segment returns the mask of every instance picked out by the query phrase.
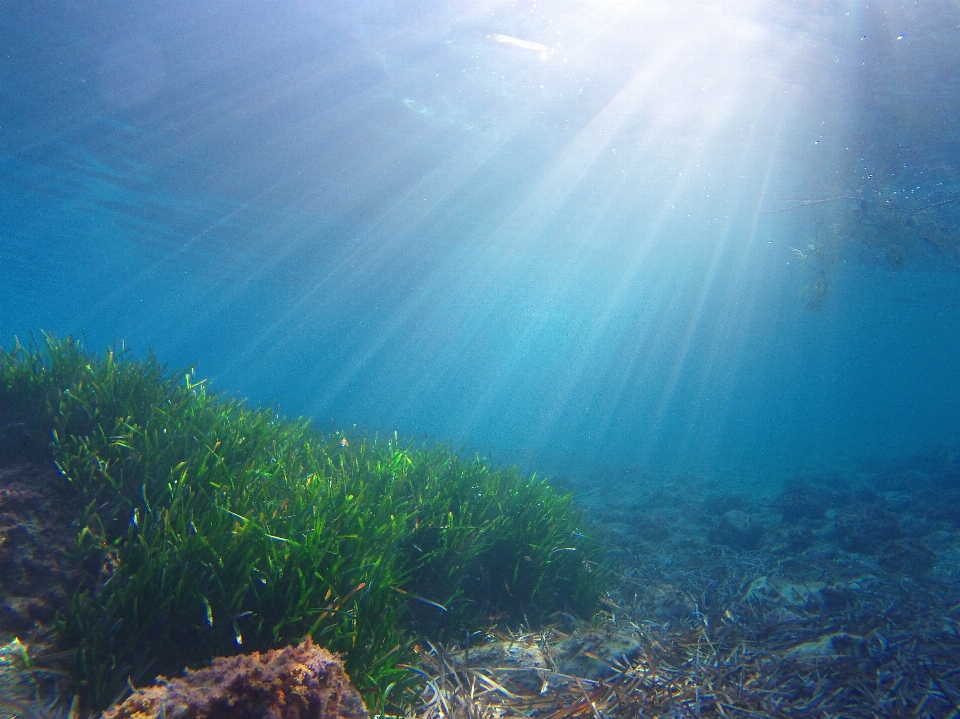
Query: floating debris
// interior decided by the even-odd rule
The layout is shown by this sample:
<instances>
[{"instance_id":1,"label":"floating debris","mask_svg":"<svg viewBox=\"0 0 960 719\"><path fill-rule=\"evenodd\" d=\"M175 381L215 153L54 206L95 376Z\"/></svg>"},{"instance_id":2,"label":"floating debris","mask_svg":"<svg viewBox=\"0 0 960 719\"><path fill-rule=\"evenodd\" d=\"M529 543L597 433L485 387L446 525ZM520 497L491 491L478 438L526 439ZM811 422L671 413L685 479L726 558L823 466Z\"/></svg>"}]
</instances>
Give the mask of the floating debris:
<instances>
[{"instance_id":1,"label":"floating debris","mask_svg":"<svg viewBox=\"0 0 960 719\"><path fill-rule=\"evenodd\" d=\"M544 60L548 58L551 53L555 51L540 43L516 38L511 36L500 34L491 34L486 37L499 43L511 45L522 49L534 51L540 53L540 59Z\"/></svg>"}]
</instances>

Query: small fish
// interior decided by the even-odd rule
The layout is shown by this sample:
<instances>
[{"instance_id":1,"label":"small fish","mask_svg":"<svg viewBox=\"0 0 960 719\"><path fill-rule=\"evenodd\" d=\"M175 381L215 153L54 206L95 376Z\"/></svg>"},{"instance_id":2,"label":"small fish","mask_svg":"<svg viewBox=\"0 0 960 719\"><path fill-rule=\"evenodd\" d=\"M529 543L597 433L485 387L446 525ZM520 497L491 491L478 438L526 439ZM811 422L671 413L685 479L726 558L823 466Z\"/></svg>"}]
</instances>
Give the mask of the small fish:
<instances>
[{"instance_id":1,"label":"small fish","mask_svg":"<svg viewBox=\"0 0 960 719\"><path fill-rule=\"evenodd\" d=\"M212 608L208 600L205 596L201 594L201 599L202 599L206 614L206 622L209 627L214 627L214 618Z\"/></svg>"},{"instance_id":2,"label":"small fish","mask_svg":"<svg viewBox=\"0 0 960 719\"><path fill-rule=\"evenodd\" d=\"M344 448L349 447L349 441L345 438L341 438L339 441L340 446Z\"/></svg>"}]
</instances>

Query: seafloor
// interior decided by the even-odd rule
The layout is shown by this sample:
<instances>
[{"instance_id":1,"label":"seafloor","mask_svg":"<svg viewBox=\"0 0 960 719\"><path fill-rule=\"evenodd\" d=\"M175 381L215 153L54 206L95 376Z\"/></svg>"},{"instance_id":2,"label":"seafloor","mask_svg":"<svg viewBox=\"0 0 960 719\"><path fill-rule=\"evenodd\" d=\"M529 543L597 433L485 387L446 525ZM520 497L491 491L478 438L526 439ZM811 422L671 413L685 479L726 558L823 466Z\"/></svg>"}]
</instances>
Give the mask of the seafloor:
<instances>
[{"instance_id":1,"label":"seafloor","mask_svg":"<svg viewBox=\"0 0 960 719\"><path fill-rule=\"evenodd\" d=\"M960 449L941 449L895 462L871 462L844 473L812 474L761 485L712 481L693 476L651 476L639 471L599 472L579 492L611 545L620 580L591 627L561 622L549 631L495 635L496 641L456 652L434 648L427 659L436 677L425 694L425 713L434 716L548 716L554 719L612 719L616 717L905 717L953 718L960 713Z\"/></svg>"},{"instance_id":2,"label":"seafloor","mask_svg":"<svg viewBox=\"0 0 960 719\"><path fill-rule=\"evenodd\" d=\"M669 479L621 476L617 493L598 485L585 497L617 548L623 579L608 608L610 619L637 626L644 644L624 682L639 682L625 715L874 717L879 716L948 717L960 713L960 451L943 450L897 462L877 462L851 473L792 477L767 493L733 493L720 484L684 476Z\"/></svg>"},{"instance_id":3,"label":"seafloor","mask_svg":"<svg viewBox=\"0 0 960 719\"><path fill-rule=\"evenodd\" d=\"M729 485L690 476L654 477L638 472L605 473L579 492L611 547L619 581L592 624L558 616L554 627L525 633L495 627L468 647L424 647L421 657L429 678L421 706L410 712L423 717L547 716L557 719L572 717L937 717L960 717L960 453L945 450L895 463L877 463L854 474L797 476L767 492L730 492ZM0 641L0 680L17 674L21 683L1 685L0 715L13 716L32 699L52 697L64 683L65 658L54 650L52 628L56 611L65 609L78 586L95 588L104 568L72 566L66 559L74 537L54 469L23 463L0 467ZM30 667L9 650L14 636L29 649Z\"/></svg>"}]
</instances>

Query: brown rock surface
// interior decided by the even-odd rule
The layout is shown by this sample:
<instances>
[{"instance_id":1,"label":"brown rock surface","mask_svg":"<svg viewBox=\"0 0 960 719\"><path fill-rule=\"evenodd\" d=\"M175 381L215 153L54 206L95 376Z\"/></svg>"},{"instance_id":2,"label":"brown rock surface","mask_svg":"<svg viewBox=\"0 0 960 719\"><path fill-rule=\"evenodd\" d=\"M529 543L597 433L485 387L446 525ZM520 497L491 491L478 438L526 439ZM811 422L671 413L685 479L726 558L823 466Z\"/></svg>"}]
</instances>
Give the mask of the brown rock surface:
<instances>
[{"instance_id":1,"label":"brown rock surface","mask_svg":"<svg viewBox=\"0 0 960 719\"><path fill-rule=\"evenodd\" d=\"M65 610L73 593L81 586L94 586L97 580L97 571L85 571L76 554L77 530L71 523L73 516L69 502L69 487L52 465L20 463L0 467L0 637L7 641L17 634L23 641L34 640L47 632L57 610Z\"/></svg>"},{"instance_id":2,"label":"brown rock surface","mask_svg":"<svg viewBox=\"0 0 960 719\"><path fill-rule=\"evenodd\" d=\"M123 702L105 711L102 719L303 719L367 719L368 715L360 696L352 686L339 659L326 650L315 646L308 639L301 644L267 652L216 658L208 669L186 672L184 677L170 680L160 676L154 686L137 691Z\"/></svg>"}]
</instances>

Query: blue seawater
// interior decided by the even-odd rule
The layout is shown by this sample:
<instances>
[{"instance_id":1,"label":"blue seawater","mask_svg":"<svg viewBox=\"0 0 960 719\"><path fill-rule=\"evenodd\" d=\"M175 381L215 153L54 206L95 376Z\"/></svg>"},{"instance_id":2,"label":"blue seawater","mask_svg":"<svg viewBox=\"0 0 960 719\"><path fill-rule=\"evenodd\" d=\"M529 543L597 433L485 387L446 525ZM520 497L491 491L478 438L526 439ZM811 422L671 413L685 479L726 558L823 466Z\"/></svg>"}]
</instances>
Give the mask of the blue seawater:
<instances>
[{"instance_id":1,"label":"blue seawater","mask_svg":"<svg viewBox=\"0 0 960 719\"><path fill-rule=\"evenodd\" d=\"M390 2L386 0L78 2L52 1L0 5L0 345L41 330L82 336L95 349L121 338L139 354L151 348L171 366L192 365L222 389L327 424L427 438L573 479L629 470L772 477L910 455L960 443L960 24L956 3L721 2Z\"/></svg>"}]
</instances>

